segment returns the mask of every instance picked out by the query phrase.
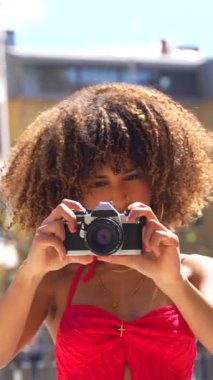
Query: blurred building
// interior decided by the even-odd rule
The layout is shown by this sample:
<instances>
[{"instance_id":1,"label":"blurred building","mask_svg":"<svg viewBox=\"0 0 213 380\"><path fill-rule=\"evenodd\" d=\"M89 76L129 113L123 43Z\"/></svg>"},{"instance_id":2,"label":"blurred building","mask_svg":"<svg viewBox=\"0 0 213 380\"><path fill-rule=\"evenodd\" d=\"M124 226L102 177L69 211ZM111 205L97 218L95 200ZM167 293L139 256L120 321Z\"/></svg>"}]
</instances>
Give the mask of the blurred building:
<instances>
[{"instance_id":1,"label":"blurred building","mask_svg":"<svg viewBox=\"0 0 213 380\"><path fill-rule=\"evenodd\" d=\"M213 58L203 58L196 47L181 46L171 49L166 41L160 41L158 45L143 46L139 49L130 51L119 50L98 52L80 53L69 52L65 54L52 52L40 52L19 50L15 45L15 34L11 31L0 33L0 157L5 160L10 145L14 144L26 125L31 123L37 115L78 89L95 83L114 82L124 82L140 84L154 87L166 93L192 111L208 128L213 130ZM23 378L30 379L34 368L39 379L56 379L53 357L53 346L44 330L41 335L43 340L39 353L45 356L35 367L31 357L30 365L25 359L20 366L21 360L27 357L20 353L19 362L15 361L4 370L0 370L0 379ZM209 207L201 220L180 233L182 249L185 252L197 252L213 256L213 235L212 231L213 217L213 207ZM202 356L200 353L195 364L196 379L203 380L211 379L212 374L212 362L205 352ZM0 260L0 291L5 288L6 279L3 267L7 268L8 264ZM22 260L27 248L19 245L23 238L17 239L19 255Z\"/></svg>"},{"instance_id":2,"label":"blurred building","mask_svg":"<svg viewBox=\"0 0 213 380\"><path fill-rule=\"evenodd\" d=\"M14 32L6 32L5 37L5 56L7 83L10 143L13 145L23 129L27 125L42 111L66 97L76 90L94 83L115 82L124 82L141 84L154 87L164 92L180 102L197 115L200 120L209 128L213 130L213 58L203 58L196 47L189 47L181 46L171 49L166 41L160 41L159 45L142 47L136 51L101 51L86 53L65 53L25 51L18 49L14 44ZM213 244L213 235L210 227L213 221L212 212L208 211L204 219L185 234L186 240L183 236L184 248L188 251L200 251L208 254Z\"/></svg>"}]
</instances>

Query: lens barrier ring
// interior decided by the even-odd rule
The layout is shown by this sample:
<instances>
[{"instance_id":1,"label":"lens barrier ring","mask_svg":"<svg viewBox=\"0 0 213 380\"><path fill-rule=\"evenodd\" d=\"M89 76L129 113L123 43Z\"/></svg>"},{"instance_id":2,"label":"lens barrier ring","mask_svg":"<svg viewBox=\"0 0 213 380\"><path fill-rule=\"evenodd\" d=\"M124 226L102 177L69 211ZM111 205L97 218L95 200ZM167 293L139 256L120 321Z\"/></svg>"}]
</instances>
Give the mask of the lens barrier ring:
<instances>
[{"instance_id":1,"label":"lens barrier ring","mask_svg":"<svg viewBox=\"0 0 213 380\"><path fill-rule=\"evenodd\" d=\"M123 230L121 225L113 219L109 218L97 218L89 224L86 230L85 243L90 251L98 255L110 255L116 252L122 247L124 239L123 234Z\"/></svg>"}]
</instances>

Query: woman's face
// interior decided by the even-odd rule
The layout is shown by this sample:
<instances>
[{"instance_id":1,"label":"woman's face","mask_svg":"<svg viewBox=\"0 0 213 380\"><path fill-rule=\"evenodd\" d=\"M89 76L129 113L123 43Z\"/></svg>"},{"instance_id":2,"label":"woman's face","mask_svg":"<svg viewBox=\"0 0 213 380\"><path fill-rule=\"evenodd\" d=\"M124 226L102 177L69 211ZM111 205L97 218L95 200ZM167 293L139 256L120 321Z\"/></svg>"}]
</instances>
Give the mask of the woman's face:
<instances>
[{"instance_id":1,"label":"woman's face","mask_svg":"<svg viewBox=\"0 0 213 380\"><path fill-rule=\"evenodd\" d=\"M102 168L97 170L87 184L88 188L88 191L85 195L83 204L88 209L94 209L101 200L106 202L113 201L114 206L120 213L127 209L128 205L134 202L141 202L149 206L151 199L151 188L146 176L144 174L141 169L137 168L135 165L129 164L122 172L122 169L119 173L115 173L110 166L105 166Z\"/></svg>"}]
</instances>

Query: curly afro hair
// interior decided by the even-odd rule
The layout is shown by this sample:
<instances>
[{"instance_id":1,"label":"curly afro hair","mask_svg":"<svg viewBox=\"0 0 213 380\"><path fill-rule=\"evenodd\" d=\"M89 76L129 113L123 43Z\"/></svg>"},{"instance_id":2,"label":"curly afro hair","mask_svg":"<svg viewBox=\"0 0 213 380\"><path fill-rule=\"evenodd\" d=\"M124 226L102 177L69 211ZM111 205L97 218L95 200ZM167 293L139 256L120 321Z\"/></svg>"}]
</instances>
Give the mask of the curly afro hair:
<instances>
[{"instance_id":1,"label":"curly afro hair","mask_svg":"<svg viewBox=\"0 0 213 380\"><path fill-rule=\"evenodd\" d=\"M163 223L173 229L187 224L198 217L203 209L212 198L213 170L212 154L213 150L213 134L202 127L195 116L167 96L156 90L142 86L116 83L92 86L82 89L52 108L41 114L22 134L16 145L12 148L8 162L1 179L1 194L3 201L11 207L13 214L13 223L19 223L27 232L36 229L44 218L66 197L82 202L87 182L97 167L107 164L120 169L129 159L145 171L151 183L152 194L151 205L155 213L159 215L163 204L164 210Z\"/></svg>"}]
</instances>

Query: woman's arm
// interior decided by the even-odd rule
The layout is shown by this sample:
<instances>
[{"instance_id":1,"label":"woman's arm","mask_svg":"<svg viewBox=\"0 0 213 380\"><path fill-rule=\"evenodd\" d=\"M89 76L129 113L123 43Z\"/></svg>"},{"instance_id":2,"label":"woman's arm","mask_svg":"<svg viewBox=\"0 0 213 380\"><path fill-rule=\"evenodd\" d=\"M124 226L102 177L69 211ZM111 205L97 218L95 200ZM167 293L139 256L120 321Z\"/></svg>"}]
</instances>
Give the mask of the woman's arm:
<instances>
[{"instance_id":1,"label":"woman's arm","mask_svg":"<svg viewBox=\"0 0 213 380\"><path fill-rule=\"evenodd\" d=\"M209 257L198 255L189 255L184 260L184 265L190 268L191 274L190 281L183 277L178 281L167 283L162 282L158 284L162 291L175 303L197 339L201 342L210 353L213 354L213 259Z\"/></svg>"},{"instance_id":2,"label":"woman's arm","mask_svg":"<svg viewBox=\"0 0 213 380\"><path fill-rule=\"evenodd\" d=\"M0 302L0 339L1 343L0 348L0 367L6 366L18 352L24 344L27 344L28 342L36 332L45 318L48 312L48 305L50 301L47 293L41 285L43 278L42 274L33 273L25 262L19 269L15 279L8 289L4 296ZM36 298L40 300L39 303L34 301ZM43 292L38 290L43 288ZM28 317L32 314L32 318Z\"/></svg>"},{"instance_id":3,"label":"woman's arm","mask_svg":"<svg viewBox=\"0 0 213 380\"><path fill-rule=\"evenodd\" d=\"M20 268L15 279L0 302L0 341L5 343L0 345L0 367L5 366L16 354L32 337L36 332L47 315L53 298L52 293L52 287L47 285L48 273L57 271L72 263L79 263L86 264L92 262L93 258L89 256L83 257L74 257L66 255L66 251L63 242L65 238L64 224L62 218L67 220L71 229L75 227L76 221L76 216L72 210L85 210L77 201L65 200L57 206L43 222L36 232L27 259Z\"/></svg>"}]
</instances>

